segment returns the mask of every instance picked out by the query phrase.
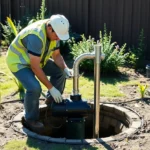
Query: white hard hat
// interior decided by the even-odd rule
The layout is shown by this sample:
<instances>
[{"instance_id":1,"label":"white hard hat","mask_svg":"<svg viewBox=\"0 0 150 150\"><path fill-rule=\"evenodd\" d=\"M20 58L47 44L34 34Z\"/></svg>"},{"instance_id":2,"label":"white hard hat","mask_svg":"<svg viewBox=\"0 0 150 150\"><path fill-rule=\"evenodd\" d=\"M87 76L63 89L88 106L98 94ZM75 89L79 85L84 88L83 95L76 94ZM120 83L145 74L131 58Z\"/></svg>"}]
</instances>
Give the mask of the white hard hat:
<instances>
[{"instance_id":1,"label":"white hard hat","mask_svg":"<svg viewBox=\"0 0 150 150\"><path fill-rule=\"evenodd\" d=\"M50 21L49 22L55 32L61 41L62 40L68 40L69 38L69 22L65 16L57 14L58 15L53 15L50 17Z\"/></svg>"}]
</instances>

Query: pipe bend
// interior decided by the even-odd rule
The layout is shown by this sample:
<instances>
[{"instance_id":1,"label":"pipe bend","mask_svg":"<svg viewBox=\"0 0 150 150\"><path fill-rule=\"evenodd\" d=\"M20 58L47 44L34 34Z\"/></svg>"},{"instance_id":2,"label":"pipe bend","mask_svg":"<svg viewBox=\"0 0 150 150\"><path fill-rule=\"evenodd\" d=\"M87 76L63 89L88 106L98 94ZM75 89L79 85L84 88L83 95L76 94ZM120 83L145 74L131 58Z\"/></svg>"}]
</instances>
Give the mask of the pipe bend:
<instances>
[{"instance_id":1,"label":"pipe bend","mask_svg":"<svg viewBox=\"0 0 150 150\"><path fill-rule=\"evenodd\" d=\"M76 77L80 76L79 75L79 66L80 62L84 60L85 59L94 59L95 57L95 53L85 53L81 55L76 58L73 65L74 75Z\"/></svg>"}]
</instances>

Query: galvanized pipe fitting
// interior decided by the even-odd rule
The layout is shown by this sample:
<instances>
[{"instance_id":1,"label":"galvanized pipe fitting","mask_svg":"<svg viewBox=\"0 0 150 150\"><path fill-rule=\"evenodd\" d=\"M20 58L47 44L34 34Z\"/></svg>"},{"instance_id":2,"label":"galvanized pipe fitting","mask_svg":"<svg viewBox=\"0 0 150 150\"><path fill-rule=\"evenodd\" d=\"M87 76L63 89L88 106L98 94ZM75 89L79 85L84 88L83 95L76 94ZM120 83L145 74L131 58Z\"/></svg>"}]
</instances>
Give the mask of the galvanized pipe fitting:
<instances>
[{"instance_id":1,"label":"galvanized pipe fitting","mask_svg":"<svg viewBox=\"0 0 150 150\"><path fill-rule=\"evenodd\" d=\"M77 57L74 62L73 67L74 74L73 79L73 95L78 95L79 93L79 65L81 62L82 61L86 59L94 59L95 57L95 53L94 52L92 53L85 53Z\"/></svg>"},{"instance_id":2,"label":"galvanized pipe fitting","mask_svg":"<svg viewBox=\"0 0 150 150\"><path fill-rule=\"evenodd\" d=\"M73 67L74 74L73 77L73 95L79 95L79 65L81 62L82 61L86 59L94 59L95 57L95 51L91 52L93 53L85 53L77 57L74 62ZM104 59L105 55L103 54L101 54L99 58L102 60Z\"/></svg>"}]
</instances>

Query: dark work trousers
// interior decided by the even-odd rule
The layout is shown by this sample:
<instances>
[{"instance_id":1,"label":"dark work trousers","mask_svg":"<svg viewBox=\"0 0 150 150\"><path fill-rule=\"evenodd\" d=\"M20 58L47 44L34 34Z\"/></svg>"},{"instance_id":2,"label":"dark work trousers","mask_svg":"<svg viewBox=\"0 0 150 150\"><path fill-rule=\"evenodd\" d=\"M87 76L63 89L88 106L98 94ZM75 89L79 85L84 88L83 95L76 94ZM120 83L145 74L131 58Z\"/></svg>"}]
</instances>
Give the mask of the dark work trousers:
<instances>
[{"instance_id":1,"label":"dark work trousers","mask_svg":"<svg viewBox=\"0 0 150 150\"><path fill-rule=\"evenodd\" d=\"M31 69L29 68L23 68L17 72L13 73L16 77L22 84L26 90L26 93L24 101L25 114L25 118L28 120L38 120L39 118L39 98L41 94L42 90L39 82L35 76L35 75ZM50 78L50 81L54 87L60 91L60 93L63 93L65 85L66 78L66 75L63 70L62 70L56 65L52 59L49 59L47 63L43 68L43 70L47 77ZM50 93L48 91L48 97L51 97Z\"/></svg>"}]
</instances>

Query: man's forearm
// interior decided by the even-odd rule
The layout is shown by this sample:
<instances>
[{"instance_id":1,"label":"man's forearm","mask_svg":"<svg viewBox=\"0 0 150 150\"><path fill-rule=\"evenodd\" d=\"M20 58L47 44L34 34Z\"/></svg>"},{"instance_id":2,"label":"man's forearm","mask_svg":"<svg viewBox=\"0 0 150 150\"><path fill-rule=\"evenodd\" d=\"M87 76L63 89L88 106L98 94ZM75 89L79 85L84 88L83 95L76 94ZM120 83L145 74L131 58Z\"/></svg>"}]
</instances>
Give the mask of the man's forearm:
<instances>
[{"instance_id":1,"label":"man's forearm","mask_svg":"<svg viewBox=\"0 0 150 150\"><path fill-rule=\"evenodd\" d=\"M47 89L51 89L53 85L51 84L47 78L47 77L43 71L40 67L31 67L32 70L37 77L47 88Z\"/></svg>"},{"instance_id":2,"label":"man's forearm","mask_svg":"<svg viewBox=\"0 0 150 150\"><path fill-rule=\"evenodd\" d=\"M58 56L54 58L54 61L57 66L63 70L65 70L63 69L67 67L67 66L62 56L60 55L56 55Z\"/></svg>"}]
</instances>

